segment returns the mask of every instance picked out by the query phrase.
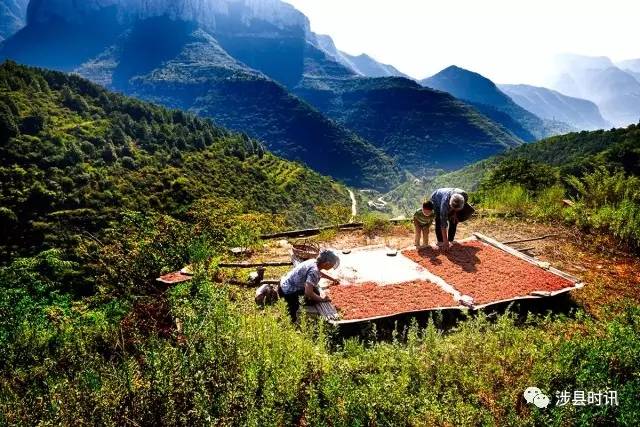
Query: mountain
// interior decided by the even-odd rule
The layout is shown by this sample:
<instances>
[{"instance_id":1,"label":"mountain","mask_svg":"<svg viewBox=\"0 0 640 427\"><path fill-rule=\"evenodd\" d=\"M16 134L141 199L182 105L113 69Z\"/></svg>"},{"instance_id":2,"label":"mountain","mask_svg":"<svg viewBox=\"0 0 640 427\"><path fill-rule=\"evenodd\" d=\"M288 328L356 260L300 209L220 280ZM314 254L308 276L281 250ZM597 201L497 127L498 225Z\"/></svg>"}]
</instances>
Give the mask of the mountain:
<instances>
[{"instance_id":1,"label":"mountain","mask_svg":"<svg viewBox=\"0 0 640 427\"><path fill-rule=\"evenodd\" d=\"M0 4L0 41L4 40L12 35L22 28L26 24L27 8L29 0L3 0Z\"/></svg>"},{"instance_id":2,"label":"mountain","mask_svg":"<svg viewBox=\"0 0 640 427\"><path fill-rule=\"evenodd\" d=\"M541 87L519 84L521 85L499 85L499 89L507 95L515 102L523 108L533 113L543 119L563 122L581 130L592 130L610 127L610 125L602 116L597 105L593 102L582 99L566 96L556 91Z\"/></svg>"},{"instance_id":3,"label":"mountain","mask_svg":"<svg viewBox=\"0 0 640 427\"><path fill-rule=\"evenodd\" d=\"M617 63L618 67L627 73L631 75L640 83L640 59L634 59L632 60L628 60Z\"/></svg>"},{"instance_id":4,"label":"mountain","mask_svg":"<svg viewBox=\"0 0 640 427\"><path fill-rule=\"evenodd\" d=\"M350 207L349 194L343 186L300 165L277 157L268 152L256 141L216 126L210 121L177 111L173 111L110 92L81 78L56 72L33 69L8 62L0 65L0 174L0 230L0 259L16 250L36 252L70 236L86 232L98 234L125 210L156 212L182 217L192 204L201 199L233 199L251 211L283 214L290 225L299 226L317 222L314 206L337 203Z\"/></svg>"},{"instance_id":5,"label":"mountain","mask_svg":"<svg viewBox=\"0 0 640 427\"><path fill-rule=\"evenodd\" d=\"M270 150L289 159L303 162L318 171L357 186L387 188L401 180L401 172L388 157L352 132L330 120L272 80L268 74L293 84L307 70L351 76L351 72L328 58L322 51L305 42L309 27L305 16L281 1L227 0L214 1L198 0L170 2L161 0L130 2L115 0L76 2L68 0L56 0L48 2L34 2L29 9L29 21L26 28L2 44L0 56L23 63L77 73L112 89L171 107L188 110L213 119L219 124L263 140ZM251 64L263 67L264 73L249 68Z\"/></svg>"},{"instance_id":6,"label":"mountain","mask_svg":"<svg viewBox=\"0 0 640 427\"><path fill-rule=\"evenodd\" d=\"M640 119L640 82L632 75L615 66L609 58L603 57L588 57L577 55L564 55L557 58L557 74L554 78L553 88L568 95L587 99L596 103L599 107L605 119L617 126L626 126L633 123L637 123Z\"/></svg>"},{"instance_id":7,"label":"mountain","mask_svg":"<svg viewBox=\"0 0 640 427\"><path fill-rule=\"evenodd\" d=\"M411 80L400 78L365 78L355 65L348 62L349 58L338 50L330 37L317 35L309 31L307 24L303 31L293 32L271 31L268 35L216 36L223 48L235 58L272 78L328 116L385 152L402 167L419 174L426 173L433 168L451 169L518 144L522 142L495 123L449 96L443 96L421 87Z\"/></svg>"},{"instance_id":8,"label":"mountain","mask_svg":"<svg viewBox=\"0 0 640 427\"><path fill-rule=\"evenodd\" d=\"M618 67L626 71L631 71L636 73L640 73L640 58L636 59L634 59L621 61L616 64Z\"/></svg>"},{"instance_id":9,"label":"mountain","mask_svg":"<svg viewBox=\"0 0 640 427\"><path fill-rule=\"evenodd\" d=\"M402 78L357 78L348 79L308 78L294 89L295 93L312 104L330 117L343 124L393 157L399 164L418 175L429 174L431 169L454 169L474 161L519 145L521 141L468 105L456 99L449 94L422 87L414 81Z\"/></svg>"},{"instance_id":10,"label":"mountain","mask_svg":"<svg viewBox=\"0 0 640 427\"><path fill-rule=\"evenodd\" d=\"M315 44L321 49L331 56L335 60L351 70L359 76L368 77L401 77L410 78L391 65L381 63L366 54L355 56L348 54L337 49L331 37L327 35L315 35Z\"/></svg>"},{"instance_id":11,"label":"mountain","mask_svg":"<svg viewBox=\"0 0 640 427\"><path fill-rule=\"evenodd\" d=\"M517 104L497 87L495 83L480 74L455 66L451 66L430 77L419 82L424 86L450 93L454 96L470 103L486 116L499 123L523 140L529 142L540 139L553 134L569 130L567 125L556 122L552 123L546 122Z\"/></svg>"},{"instance_id":12,"label":"mountain","mask_svg":"<svg viewBox=\"0 0 640 427\"><path fill-rule=\"evenodd\" d=\"M311 33L307 22L299 31L274 29L265 34L253 31L249 35L237 31L214 35L220 46L234 58L274 79L322 112L396 160L400 166L421 175L433 168L451 169L517 145L523 142L473 109L449 96L421 87L411 80L400 78L365 78L338 58L346 58L335 46L330 37ZM235 128L234 124L225 123Z\"/></svg>"}]
</instances>

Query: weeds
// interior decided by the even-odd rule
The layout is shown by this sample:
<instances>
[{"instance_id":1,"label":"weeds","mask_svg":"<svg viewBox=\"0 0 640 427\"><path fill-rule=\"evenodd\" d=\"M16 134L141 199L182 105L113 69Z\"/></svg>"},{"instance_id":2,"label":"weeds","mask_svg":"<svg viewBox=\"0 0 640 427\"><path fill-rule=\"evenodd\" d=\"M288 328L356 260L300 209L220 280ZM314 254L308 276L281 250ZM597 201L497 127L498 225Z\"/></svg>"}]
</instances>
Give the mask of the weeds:
<instances>
[{"instance_id":1,"label":"weeds","mask_svg":"<svg viewBox=\"0 0 640 427\"><path fill-rule=\"evenodd\" d=\"M384 217L378 214L374 213L368 213L362 216L363 230L366 235L370 237L377 235L382 234L386 232L390 229L390 222Z\"/></svg>"}]
</instances>

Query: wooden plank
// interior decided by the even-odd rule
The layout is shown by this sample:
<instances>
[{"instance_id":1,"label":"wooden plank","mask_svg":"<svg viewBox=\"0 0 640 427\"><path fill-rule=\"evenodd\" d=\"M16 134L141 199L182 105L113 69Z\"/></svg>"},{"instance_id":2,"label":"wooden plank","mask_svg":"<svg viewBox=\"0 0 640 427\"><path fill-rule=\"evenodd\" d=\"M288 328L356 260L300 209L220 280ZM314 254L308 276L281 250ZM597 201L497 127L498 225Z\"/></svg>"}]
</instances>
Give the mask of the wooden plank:
<instances>
[{"instance_id":1,"label":"wooden plank","mask_svg":"<svg viewBox=\"0 0 640 427\"><path fill-rule=\"evenodd\" d=\"M316 235L323 231L332 229L349 230L361 228L363 227L363 223L347 223L331 226L327 226L314 228L304 229L286 231L270 234L261 235L260 238L263 240L267 240L279 238L290 237L306 237Z\"/></svg>"},{"instance_id":2,"label":"wooden plank","mask_svg":"<svg viewBox=\"0 0 640 427\"><path fill-rule=\"evenodd\" d=\"M262 235L259 237L263 240L268 240L289 237L307 237L319 234L320 232L336 228L342 231L360 229L364 226L362 222L355 222L353 223L347 223L330 226L326 226L306 229L292 230L269 234ZM406 219L392 219L388 221L393 224L404 223L412 220L408 218Z\"/></svg>"},{"instance_id":3,"label":"wooden plank","mask_svg":"<svg viewBox=\"0 0 640 427\"><path fill-rule=\"evenodd\" d=\"M557 234L550 234L544 236L533 238L518 240L503 242L502 243L506 245L529 242L541 240L551 237L557 237Z\"/></svg>"},{"instance_id":4,"label":"wooden plank","mask_svg":"<svg viewBox=\"0 0 640 427\"><path fill-rule=\"evenodd\" d=\"M510 254L526 261L537 266L539 266L537 261L533 258L527 255L496 240L477 232L472 234L481 241L504 251Z\"/></svg>"},{"instance_id":5,"label":"wooden plank","mask_svg":"<svg viewBox=\"0 0 640 427\"><path fill-rule=\"evenodd\" d=\"M294 263L290 261L277 261L273 262L268 262L248 263L244 262L236 263L220 263L217 267L224 268L247 268L270 267L275 267L290 266Z\"/></svg>"}]
</instances>

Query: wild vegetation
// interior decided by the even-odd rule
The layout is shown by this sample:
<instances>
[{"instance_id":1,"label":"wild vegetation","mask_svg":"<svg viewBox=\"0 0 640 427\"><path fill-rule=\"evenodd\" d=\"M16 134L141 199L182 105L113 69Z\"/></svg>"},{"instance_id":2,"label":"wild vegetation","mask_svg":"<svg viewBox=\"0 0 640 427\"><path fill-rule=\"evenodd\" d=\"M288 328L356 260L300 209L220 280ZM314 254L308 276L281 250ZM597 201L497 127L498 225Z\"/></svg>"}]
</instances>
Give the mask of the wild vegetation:
<instances>
[{"instance_id":1,"label":"wild vegetation","mask_svg":"<svg viewBox=\"0 0 640 427\"><path fill-rule=\"evenodd\" d=\"M637 425L639 420L640 312L633 303L621 303L596 319L583 310L564 316L471 315L446 333L437 317L426 327L400 325L388 340L380 340L374 327L366 337L346 339L323 323L304 318L300 325L291 325L283 302L261 311L253 305L252 291L228 285L218 263L230 247L260 245L259 234L286 224L309 224L322 215L335 224L348 216L349 197L341 185L265 152L257 142L214 126L210 122L107 92L81 79L6 63L0 67L1 202L3 258L0 279L0 424L14 425L484 425ZM617 391L619 405L555 406L542 410L522 402L522 391L533 384L548 392L569 390ZM613 187L621 201L638 195L627 191L636 181L614 188L622 175L608 181L585 174L575 185L575 191L586 194L602 184L585 206L599 206ZM170 287L160 286L153 278L189 263L194 267L194 280ZM378 234L387 224L375 215L365 216L367 231ZM506 184L512 169L505 168L486 189ZM507 184L527 191L530 177L521 178L516 166L513 173L523 181ZM548 189L528 196L555 199L553 181Z\"/></svg>"}]
</instances>

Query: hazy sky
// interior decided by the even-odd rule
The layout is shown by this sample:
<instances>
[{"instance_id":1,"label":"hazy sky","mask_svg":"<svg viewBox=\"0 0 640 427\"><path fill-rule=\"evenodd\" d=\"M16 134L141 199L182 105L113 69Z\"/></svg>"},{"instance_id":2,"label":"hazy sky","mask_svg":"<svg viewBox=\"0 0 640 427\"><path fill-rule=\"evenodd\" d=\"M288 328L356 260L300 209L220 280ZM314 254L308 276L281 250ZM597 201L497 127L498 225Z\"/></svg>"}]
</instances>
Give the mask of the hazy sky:
<instances>
[{"instance_id":1,"label":"hazy sky","mask_svg":"<svg viewBox=\"0 0 640 427\"><path fill-rule=\"evenodd\" d=\"M338 48L351 54L367 53L381 62L389 63L413 77L424 78L453 63L478 72L499 83L518 83L545 84L553 58L556 54L569 52L587 55L612 57L613 61L640 57L640 0L362 0L285 0L310 17L313 32L332 35Z\"/></svg>"}]
</instances>

